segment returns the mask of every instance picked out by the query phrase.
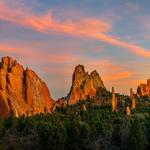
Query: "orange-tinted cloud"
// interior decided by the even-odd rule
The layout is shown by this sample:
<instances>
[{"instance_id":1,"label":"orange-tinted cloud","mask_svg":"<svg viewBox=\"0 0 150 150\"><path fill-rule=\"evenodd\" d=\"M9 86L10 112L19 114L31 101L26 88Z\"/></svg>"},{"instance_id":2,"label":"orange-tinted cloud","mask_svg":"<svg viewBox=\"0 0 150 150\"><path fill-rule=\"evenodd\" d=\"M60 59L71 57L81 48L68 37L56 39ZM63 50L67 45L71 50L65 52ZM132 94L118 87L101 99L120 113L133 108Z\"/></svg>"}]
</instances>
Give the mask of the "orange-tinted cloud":
<instances>
[{"instance_id":1,"label":"orange-tinted cloud","mask_svg":"<svg viewBox=\"0 0 150 150\"><path fill-rule=\"evenodd\" d=\"M124 72L113 74L108 76L104 76L104 80L108 81L109 80L110 81L111 80L115 81L113 80L117 80L129 78L133 75L133 73L129 71L124 71Z\"/></svg>"},{"instance_id":2,"label":"orange-tinted cloud","mask_svg":"<svg viewBox=\"0 0 150 150\"><path fill-rule=\"evenodd\" d=\"M57 54L51 54L47 52L43 52L38 50L34 51L32 49L30 46L26 46L22 44L22 46L17 45L13 44L1 44L0 42L0 52L4 52L5 54L9 53L10 55L10 53L16 55L16 56L20 56L26 58L28 63L29 63L30 58L33 63L35 57L36 61L37 59L40 60L40 63L45 63L56 64L60 64L64 63L62 64L70 63L70 59L72 63L74 62L78 62L76 61L81 60L81 56L73 54L65 53L59 55Z\"/></svg>"},{"instance_id":3,"label":"orange-tinted cloud","mask_svg":"<svg viewBox=\"0 0 150 150\"><path fill-rule=\"evenodd\" d=\"M62 22L58 21L53 17L51 12L47 12L46 14L40 16L36 14L35 14L31 11L29 12L23 7L16 9L11 8L4 0L1 0L0 5L0 19L31 28L32 28L37 31L40 32L48 33L52 31L66 33L71 35L89 38L94 38L101 41L120 47L131 51L133 53L140 56L150 58L150 52L149 50L135 44L130 43L120 39L119 37L110 36L108 33L112 29L112 25L110 23L100 19L92 19L86 18L79 20L75 22L70 20L68 21L64 21Z\"/></svg>"},{"instance_id":4,"label":"orange-tinted cloud","mask_svg":"<svg viewBox=\"0 0 150 150\"><path fill-rule=\"evenodd\" d=\"M144 48L134 44L126 42L116 37L112 37L108 35L104 34L95 34L93 35L92 36L92 37L108 43L114 45L124 48L125 48L140 56L150 58L150 50Z\"/></svg>"},{"instance_id":5,"label":"orange-tinted cloud","mask_svg":"<svg viewBox=\"0 0 150 150\"><path fill-rule=\"evenodd\" d=\"M93 68L97 69L100 73L102 77L103 80L107 82L112 81L118 80L119 82L119 80L131 78L134 74L134 72L125 66L123 65L114 63L111 59L101 59L103 60L99 60L93 61L95 60L87 61L88 63L87 65L91 72L93 69Z\"/></svg>"}]
</instances>

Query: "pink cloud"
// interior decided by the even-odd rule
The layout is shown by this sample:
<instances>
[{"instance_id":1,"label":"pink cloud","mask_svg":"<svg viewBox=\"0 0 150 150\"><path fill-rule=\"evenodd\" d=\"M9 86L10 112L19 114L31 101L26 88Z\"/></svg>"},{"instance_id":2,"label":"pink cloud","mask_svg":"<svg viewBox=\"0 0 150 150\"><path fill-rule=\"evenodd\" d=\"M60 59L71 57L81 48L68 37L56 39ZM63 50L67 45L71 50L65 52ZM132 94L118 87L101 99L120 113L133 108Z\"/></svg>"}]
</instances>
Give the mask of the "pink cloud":
<instances>
[{"instance_id":1,"label":"pink cloud","mask_svg":"<svg viewBox=\"0 0 150 150\"><path fill-rule=\"evenodd\" d=\"M114 62L111 59L107 58L109 59L96 60L86 61L88 62L87 64L87 68L89 68L91 72L93 69L93 68L97 69L100 73L102 75L102 79L106 82L118 80L118 81L123 79L127 79L133 77L134 73L135 75L134 71L123 65L119 64L118 64Z\"/></svg>"},{"instance_id":2,"label":"pink cloud","mask_svg":"<svg viewBox=\"0 0 150 150\"><path fill-rule=\"evenodd\" d=\"M66 63L70 63L70 59L72 63L74 62L78 62L76 61L81 60L81 56L69 53L64 53L57 55L59 54L51 54L47 52L43 52L38 50L34 51L31 50L33 49L29 46L24 46L26 45L22 43L21 46L13 44L9 44L11 45L4 43L6 44L1 43L3 44L0 43L0 52L9 53L13 54L17 56L20 56L26 59L23 60L26 61L29 63L30 58L32 64L34 60L35 62L34 57L37 61L37 58L40 62L41 63L59 64Z\"/></svg>"},{"instance_id":3,"label":"pink cloud","mask_svg":"<svg viewBox=\"0 0 150 150\"><path fill-rule=\"evenodd\" d=\"M129 71L123 71L125 72L117 73L112 75L106 76L104 76L104 80L108 81L113 80L114 81L115 80L119 81L118 80L129 78L133 75L133 73Z\"/></svg>"},{"instance_id":4,"label":"pink cloud","mask_svg":"<svg viewBox=\"0 0 150 150\"><path fill-rule=\"evenodd\" d=\"M21 46L23 47L16 46L15 48L15 45L8 46L8 44L4 45L5 44L0 44L0 52L8 52L12 51L12 53L17 54L22 57L20 62L27 65L28 63L32 64L36 62L35 60L40 60L39 61L41 66L42 63L47 64L55 64L59 65L57 67L52 65L53 66L47 67L45 65L41 68L42 72L46 73L49 77L48 80L46 76L48 84L50 79L50 86L53 85L53 79L49 78L53 75L56 79L59 84L56 87L55 85L56 89L60 87L60 83L63 87L63 85L66 85L65 91L68 91L71 85L71 78L75 67L74 65L78 62L85 65L85 69L90 72L91 70L92 72L95 68L99 73L106 86L110 89L112 85L113 86L117 87L117 90L120 91L120 86L122 91L128 92L126 88L130 88L128 86L132 87L138 85L138 82L133 82L133 76L135 75L134 71L120 64L113 62L110 58L98 60L93 59L89 59L83 56L74 55L65 53L61 55L51 54L45 53L37 50L36 52L31 51L29 47L27 47ZM129 82L127 87L126 83L129 79L131 81ZM60 66L63 61L64 66ZM125 88L121 88L124 87L125 85ZM28 61L30 60L31 62Z\"/></svg>"},{"instance_id":5,"label":"pink cloud","mask_svg":"<svg viewBox=\"0 0 150 150\"><path fill-rule=\"evenodd\" d=\"M6 2L7 1L2 0L0 3L0 19L31 28L39 32L49 33L52 31L65 33L69 34L73 36L77 36L89 38L94 38L96 39L107 43L113 45L126 49L139 56L150 58L150 53L149 49L146 49L142 47L132 43L130 43L120 39L119 37L111 36L107 33L112 30L112 26L110 23L100 19L86 18L79 20L76 22L70 20L61 22L56 20L53 16L51 12L47 12L45 15L41 15L41 16L34 14L31 10L30 12L28 11L23 7L16 9L11 8Z\"/></svg>"}]
</instances>

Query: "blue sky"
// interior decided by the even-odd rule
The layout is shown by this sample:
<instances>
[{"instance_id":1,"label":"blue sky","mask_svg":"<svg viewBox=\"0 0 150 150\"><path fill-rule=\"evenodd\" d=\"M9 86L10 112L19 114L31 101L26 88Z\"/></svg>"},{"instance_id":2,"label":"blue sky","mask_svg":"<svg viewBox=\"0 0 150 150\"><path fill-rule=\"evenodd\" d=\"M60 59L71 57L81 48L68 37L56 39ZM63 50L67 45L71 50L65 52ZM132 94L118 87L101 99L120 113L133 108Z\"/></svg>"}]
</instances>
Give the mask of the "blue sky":
<instances>
[{"instance_id":1,"label":"blue sky","mask_svg":"<svg viewBox=\"0 0 150 150\"><path fill-rule=\"evenodd\" d=\"M131 87L135 90L138 84L145 82L147 78L150 78L150 38L150 1L146 0L106 0L55 0L56 1L48 0L0 0L0 56L2 57L8 55L13 57L26 67L28 66L37 72L42 79L48 84L52 97L56 99L59 97L67 95L71 85L72 76L75 66L82 63L87 71L91 71L96 69L99 73L106 87L110 90L113 85L115 87L117 92L125 93L128 94Z\"/></svg>"}]
</instances>

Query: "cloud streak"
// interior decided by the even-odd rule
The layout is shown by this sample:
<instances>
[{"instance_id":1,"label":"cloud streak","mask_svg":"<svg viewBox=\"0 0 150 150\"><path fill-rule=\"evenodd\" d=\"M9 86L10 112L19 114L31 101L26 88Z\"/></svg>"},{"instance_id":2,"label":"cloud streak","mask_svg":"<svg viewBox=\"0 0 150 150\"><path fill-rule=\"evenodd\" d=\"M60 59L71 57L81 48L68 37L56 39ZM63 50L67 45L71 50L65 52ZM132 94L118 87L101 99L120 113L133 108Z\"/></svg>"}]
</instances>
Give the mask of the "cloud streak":
<instances>
[{"instance_id":1,"label":"cloud streak","mask_svg":"<svg viewBox=\"0 0 150 150\"><path fill-rule=\"evenodd\" d=\"M39 32L50 34L53 30L53 32L65 33L73 36L77 36L87 38L93 38L115 46L120 47L124 49L126 49L139 56L145 57L146 58L150 58L150 53L149 49L144 48L135 44L127 42L123 40L116 36L111 36L109 32L112 31L112 25L108 22L101 19L86 18L76 21L69 20L67 21L58 21L55 19L50 11L46 13L43 15L38 15L36 14L32 11L27 10L23 5L20 5L20 8L16 9L13 8L8 5L7 1L1 0L0 5L0 20L8 21L9 22L26 27L31 28ZM19 5L17 2L17 6Z\"/></svg>"}]
</instances>

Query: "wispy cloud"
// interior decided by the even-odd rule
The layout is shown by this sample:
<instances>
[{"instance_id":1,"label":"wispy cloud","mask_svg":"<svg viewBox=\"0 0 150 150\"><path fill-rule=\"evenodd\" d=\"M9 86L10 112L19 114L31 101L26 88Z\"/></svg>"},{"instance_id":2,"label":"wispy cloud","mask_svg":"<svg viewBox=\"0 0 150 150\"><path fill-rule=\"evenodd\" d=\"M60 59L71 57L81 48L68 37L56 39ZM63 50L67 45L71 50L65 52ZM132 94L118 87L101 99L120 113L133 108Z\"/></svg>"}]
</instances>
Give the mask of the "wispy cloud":
<instances>
[{"instance_id":1,"label":"wispy cloud","mask_svg":"<svg viewBox=\"0 0 150 150\"><path fill-rule=\"evenodd\" d=\"M66 53L59 54L59 55L55 53L53 54L46 52L41 51L37 49L38 50L34 51L33 52L32 47L28 46L25 46L23 43L22 46L17 45L13 44L10 44L10 46L7 42L7 44L0 43L0 52L2 52L6 54L9 53L9 54L13 54L17 56L19 56L26 59L23 60L26 61L29 63L30 58L31 60L30 64L31 63L36 63L37 58L39 61L40 59L40 63L51 64L51 65L54 64L60 64L64 63L65 64L70 63L70 59L72 63L74 62L78 62L76 61L81 60L81 56L69 53L66 52Z\"/></svg>"},{"instance_id":2,"label":"wispy cloud","mask_svg":"<svg viewBox=\"0 0 150 150\"><path fill-rule=\"evenodd\" d=\"M102 76L103 80L107 82L114 81L119 81L119 80L131 78L134 74L134 71L123 65L116 63L112 60L109 58L104 58L106 59L96 60L91 60L86 62L88 62L87 65L88 67L92 72L93 68L94 68L98 70Z\"/></svg>"},{"instance_id":3,"label":"wispy cloud","mask_svg":"<svg viewBox=\"0 0 150 150\"><path fill-rule=\"evenodd\" d=\"M48 34L52 32L50 31L65 33L74 36L78 36L88 38L93 38L115 46L120 47L129 51L139 56L145 57L146 58L150 58L150 50L132 43L127 42L123 40L116 36L111 36L110 33L112 30L112 26L109 22L102 20L104 19L84 18L83 19L76 21L69 20L67 21L59 21L54 18L52 13L49 11L43 15L39 15L30 10L30 11L25 8L24 5L20 5L20 8L17 9L9 6L7 2L9 1L7 1L1 0L0 5L0 20L4 20L10 22L36 30L36 31ZM18 2L17 5L18 7Z\"/></svg>"}]
</instances>

